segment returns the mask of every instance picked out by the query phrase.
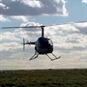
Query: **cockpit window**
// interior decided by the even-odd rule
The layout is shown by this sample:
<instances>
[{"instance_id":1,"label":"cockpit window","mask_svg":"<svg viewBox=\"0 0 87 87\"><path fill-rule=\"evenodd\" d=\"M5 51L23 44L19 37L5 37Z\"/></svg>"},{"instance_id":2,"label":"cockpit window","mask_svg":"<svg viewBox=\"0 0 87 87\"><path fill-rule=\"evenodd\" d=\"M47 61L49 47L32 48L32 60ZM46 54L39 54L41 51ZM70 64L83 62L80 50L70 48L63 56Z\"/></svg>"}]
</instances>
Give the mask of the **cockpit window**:
<instances>
[{"instance_id":1,"label":"cockpit window","mask_svg":"<svg viewBox=\"0 0 87 87\"><path fill-rule=\"evenodd\" d=\"M52 40L49 39L48 41L50 45L53 45Z\"/></svg>"}]
</instances>

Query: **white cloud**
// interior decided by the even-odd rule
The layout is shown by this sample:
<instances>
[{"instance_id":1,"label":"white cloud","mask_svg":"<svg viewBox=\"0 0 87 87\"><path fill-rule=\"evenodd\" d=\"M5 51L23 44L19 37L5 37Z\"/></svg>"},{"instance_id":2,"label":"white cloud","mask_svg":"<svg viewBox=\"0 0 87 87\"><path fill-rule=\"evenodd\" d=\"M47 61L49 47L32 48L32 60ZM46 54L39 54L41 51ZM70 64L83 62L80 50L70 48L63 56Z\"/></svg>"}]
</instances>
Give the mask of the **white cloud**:
<instances>
[{"instance_id":1,"label":"white cloud","mask_svg":"<svg viewBox=\"0 0 87 87\"><path fill-rule=\"evenodd\" d=\"M0 51L7 51L14 50L18 48L22 48L22 45L15 42L9 42L11 43L6 43L0 44Z\"/></svg>"},{"instance_id":2,"label":"white cloud","mask_svg":"<svg viewBox=\"0 0 87 87\"><path fill-rule=\"evenodd\" d=\"M0 41L6 40L11 41L20 41L21 37L20 34L21 36L20 32L19 35L15 32L3 32L1 33L0 34L0 38L1 36Z\"/></svg>"},{"instance_id":3,"label":"white cloud","mask_svg":"<svg viewBox=\"0 0 87 87\"><path fill-rule=\"evenodd\" d=\"M11 18L19 20L22 20L24 22L28 22L28 17L24 16L12 16Z\"/></svg>"},{"instance_id":4,"label":"white cloud","mask_svg":"<svg viewBox=\"0 0 87 87\"><path fill-rule=\"evenodd\" d=\"M10 21L7 17L6 19L3 15L0 15L0 21L3 22Z\"/></svg>"},{"instance_id":5,"label":"white cloud","mask_svg":"<svg viewBox=\"0 0 87 87\"><path fill-rule=\"evenodd\" d=\"M57 48L66 49L75 49L76 46L79 51L79 48L83 49L81 50L85 49L86 46L87 48L87 39L86 41L87 36L86 33L83 33L87 31L87 27L86 25L87 23L86 22L82 23L77 23L71 24L59 25L58 27L58 25L50 27L47 27L45 30L45 36L48 37L52 38L52 39L54 43L57 47ZM17 41L15 42L19 41L19 43L22 39L24 37L30 40L34 40L36 41L38 37L42 36L41 35L41 31L40 28L27 28L23 29L19 28L21 29L17 29L12 32L2 32L0 35L1 39L0 37L0 41L4 41L3 42L6 40L7 41ZM41 24L33 22L26 22L28 23L23 23L19 26L37 26L41 25ZM52 30L51 31L51 32L48 31ZM30 37L31 36L33 37ZM58 44L60 45L57 45Z\"/></svg>"},{"instance_id":6,"label":"white cloud","mask_svg":"<svg viewBox=\"0 0 87 87\"><path fill-rule=\"evenodd\" d=\"M64 0L37 0L39 1L35 0L30 1L32 0L20 0L16 1L8 0L2 0L4 1L0 1L2 5L4 5L9 8L5 10L4 8L0 8L1 11L0 14L4 15L17 16L25 15L30 16L45 15L56 15L63 16L67 16L68 14L67 10L65 6L66 5L66 1Z\"/></svg>"},{"instance_id":7,"label":"white cloud","mask_svg":"<svg viewBox=\"0 0 87 87\"><path fill-rule=\"evenodd\" d=\"M87 4L87 0L82 0L82 2Z\"/></svg>"},{"instance_id":8,"label":"white cloud","mask_svg":"<svg viewBox=\"0 0 87 87\"><path fill-rule=\"evenodd\" d=\"M75 28L79 29L79 32L78 33L86 34L87 36L87 22L85 22L82 24L83 23L74 24Z\"/></svg>"},{"instance_id":9,"label":"white cloud","mask_svg":"<svg viewBox=\"0 0 87 87\"><path fill-rule=\"evenodd\" d=\"M5 5L6 4L0 3L0 8L3 8L5 10L10 8Z\"/></svg>"},{"instance_id":10,"label":"white cloud","mask_svg":"<svg viewBox=\"0 0 87 87\"><path fill-rule=\"evenodd\" d=\"M28 60L30 56L30 54L28 53L26 54L22 52L18 53L20 52L16 53L13 54L12 52L11 52L5 55L10 57L5 59L3 58L0 62L1 66L0 64L0 69L3 69L1 70L6 69L48 69L53 68L54 69L59 68L57 69L68 68L87 68L86 66L87 66L86 60L86 56L84 52L81 53L80 51L80 53L75 51L76 52L63 54L62 52L61 56L62 54L62 58L58 60L51 62L45 55L37 57L39 58L32 61L28 61ZM11 56L12 53L13 56ZM80 58L79 56L80 54ZM31 54L32 56L32 53Z\"/></svg>"},{"instance_id":11,"label":"white cloud","mask_svg":"<svg viewBox=\"0 0 87 87\"><path fill-rule=\"evenodd\" d=\"M42 5L40 1L38 0L39 1L31 0L33 1L29 0L22 0L21 3L25 3L23 4L30 6L34 8L37 7L38 8L42 7Z\"/></svg>"},{"instance_id":12,"label":"white cloud","mask_svg":"<svg viewBox=\"0 0 87 87\"><path fill-rule=\"evenodd\" d=\"M4 4L0 3L0 7L4 8L6 6Z\"/></svg>"}]
</instances>

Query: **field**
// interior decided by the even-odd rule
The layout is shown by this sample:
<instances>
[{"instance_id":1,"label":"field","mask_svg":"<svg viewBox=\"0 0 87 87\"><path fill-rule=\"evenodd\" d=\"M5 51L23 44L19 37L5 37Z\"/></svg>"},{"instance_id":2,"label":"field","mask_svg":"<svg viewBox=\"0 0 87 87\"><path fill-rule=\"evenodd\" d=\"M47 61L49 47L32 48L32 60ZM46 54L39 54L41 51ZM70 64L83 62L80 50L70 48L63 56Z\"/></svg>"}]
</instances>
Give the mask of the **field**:
<instances>
[{"instance_id":1,"label":"field","mask_svg":"<svg viewBox=\"0 0 87 87\"><path fill-rule=\"evenodd\" d=\"M48 69L50 70L15 70L9 71L11 70L5 71L0 71L0 87L87 87L87 69L73 69L69 70L71 69L59 70L54 70Z\"/></svg>"}]
</instances>

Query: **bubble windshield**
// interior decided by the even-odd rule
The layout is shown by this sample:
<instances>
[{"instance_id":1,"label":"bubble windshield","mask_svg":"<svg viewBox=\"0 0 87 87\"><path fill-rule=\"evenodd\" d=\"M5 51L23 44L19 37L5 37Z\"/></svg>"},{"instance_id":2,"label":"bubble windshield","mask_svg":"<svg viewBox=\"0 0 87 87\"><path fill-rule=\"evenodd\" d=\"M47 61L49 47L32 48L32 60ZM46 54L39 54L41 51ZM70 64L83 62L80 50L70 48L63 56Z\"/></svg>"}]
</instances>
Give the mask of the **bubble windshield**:
<instances>
[{"instance_id":1,"label":"bubble windshield","mask_svg":"<svg viewBox=\"0 0 87 87\"><path fill-rule=\"evenodd\" d=\"M52 40L47 38L39 38L37 44L38 42L38 46L45 48L46 47L53 46Z\"/></svg>"},{"instance_id":2,"label":"bubble windshield","mask_svg":"<svg viewBox=\"0 0 87 87\"><path fill-rule=\"evenodd\" d=\"M48 42L50 45L53 45L53 43L51 39L49 39Z\"/></svg>"}]
</instances>

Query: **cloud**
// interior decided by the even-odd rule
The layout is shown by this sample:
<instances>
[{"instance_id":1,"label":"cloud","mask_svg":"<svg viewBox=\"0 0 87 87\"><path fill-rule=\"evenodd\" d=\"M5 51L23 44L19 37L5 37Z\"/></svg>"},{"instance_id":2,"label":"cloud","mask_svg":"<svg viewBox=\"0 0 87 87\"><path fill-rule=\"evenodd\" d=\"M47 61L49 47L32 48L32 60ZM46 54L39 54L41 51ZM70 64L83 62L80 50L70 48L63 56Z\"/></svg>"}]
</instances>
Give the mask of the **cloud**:
<instances>
[{"instance_id":1,"label":"cloud","mask_svg":"<svg viewBox=\"0 0 87 87\"><path fill-rule=\"evenodd\" d=\"M21 36L19 36L15 31L13 32L4 32L0 33L0 38L1 36L0 41L5 41L3 40L10 41L20 41ZM19 34L21 35L21 31Z\"/></svg>"},{"instance_id":2,"label":"cloud","mask_svg":"<svg viewBox=\"0 0 87 87\"><path fill-rule=\"evenodd\" d=\"M27 0L22 0L23 5L24 4L32 7L35 8L35 7L39 8L43 7L40 5L42 5L40 1L38 0L39 1L35 0L37 1L33 0L32 1L30 0L31 1Z\"/></svg>"},{"instance_id":3,"label":"cloud","mask_svg":"<svg viewBox=\"0 0 87 87\"><path fill-rule=\"evenodd\" d=\"M82 0L82 4L83 3L87 4L87 0Z\"/></svg>"},{"instance_id":4,"label":"cloud","mask_svg":"<svg viewBox=\"0 0 87 87\"><path fill-rule=\"evenodd\" d=\"M32 0L2 0L1 2L0 0L1 5L0 6L1 6L0 10L0 14L4 15L13 16L24 16L22 15L26 16L30 16L45 15L55 15L64 16L68 16L68 14L67 10L65 6L66 5L66 1L64 0L37 0L39 1L35 0L30 1Z\"/></svg>"},{"instance_id":5,"label":"cloud","mask_svg":"<svg viewBox=\"0 0 87 87\"><path fill-rule=\"evenodd\" d=\"M74 24L75 28L79 29L79 32L78 33L82 34L86 34L87 36L87 22L85 22L82 24L83 23Z\"/></svg>"},{"instance_id":6,"label":"cloud","mask_svg":"<svg viewBox=\"0 0 87 87\"><path fill-rule=\"evenodd\" d=\"M86 57L86 55L85 54L80 52L81 53L74 51L76 52L71 53L61 54L62 56L62 58L58 60L51 62L45 55L37 57L39 58L32 61L27 60L29 59L30 55L29 53L26 54L22 52L18 53L20 52L16 53L8 52L10 53L5 52L7 53L6 56L10 55L9 56L9 58L8 56L6 60L6 58L0 61L0 65L1 63L0 68L1 70L12 69L10 70L15 69L56 69L71 68L87 68L86 65L87 67L86 60L87 62ZM79 56L80 54L80 58ZM31 54L32 56L32 53Z\"/></svg>"},{"instance_id":7,"label":"cloud","mask_svg":"<svg viewBox=\"0 0 87 87\"><path fill-rule=\"evenodd\" d=\"M87 39L86 41L87 37L87 22L83 22L85 23L79 23L69 24L61 25L58 27L59 26L54 26L53 30L54 28L55 30L55 36L57 37L50 37L53 39L54 43L55 46L56 44L56 49L59 50L59 48L61 52L62 51L64 50L69 52L70 51L78 50L79 51L83 50L83 51L87 49Z\"/></svg>"},{"instance_id":8,"label":"cloud","mask_svg":"<svg viewBox=\"0 0 87 87\"><path fill-rule=\"evenodd\" d=\"M28 22L28 17L24 16L12 16L11 18L19 20L22 20L24 22Z\"/></svg>"},{"instance_id":9,"label":"cloud","mask_svg":"<svg viewBox=\"0 0 87 87\"><path fill-rule=\"evenodd\" d=\"M0 15L0 21L3 22L10 21L7 17L6 19L3 15Z\"/></svg>"},{"instance_id":10,"label":"cloud","mask_svg":"<svg viewBox=\"0 0 87 87\"><path fill-rule=\"evenodd\" d=\"M0 4L0 8L4 9L5 10L9 8L9 6L8 8L5 4L1 3Z\"/></svg>"},{"instance_id":11,"label":"cloud","mask_svg":"<svg viewBox=\"0 0 87 87\"><path fill-rule=\"evenodd\" d=\"M51 38L53 41L55 46L56 46L58 47L55 47L59 49L59 47L61 51L63 49L67 50L71 50L69 49L74 50L75 50L75 48L79 50L80 47L83 51L86 47L87 49L87 39L86 41L87 35L86 36L87 26L87 22L82 22L84 23L74 23L72 24L58 25L50 27L46 27L44 33L45 31L45 36ZM23 28L25 29L20 28L18 29L16 29L12 32L2 32L0 35L1 36L0 41L4 41L3 42L6 40L7 41L12 41L10 42L14 41L19 42L21 41L23 37L29 40L31 40L36 41L41 35L41 29L39 28ZM28 23L23 23L20 25L21 27L26 26L26 27L29 26L37 26L41 25L41 24L33 22L26 22ZM51 31L51 32L48 31L52 30Z\"/></svg>"},{"instance_id":12,"label":"cloud","mask_svg":"<svg viewBox=\"0 0 87 87\"><path fill-rule=\"evenodd\" d=\"M10 42L10 43L3 43L3 44L0 44L0 46L1 48L0 51L11 51L11 50L14 50L18 48L21 48L22 46L22 45L15 42ZM18 46L18 47L17 46ZM16 47L17 47L17 48Z\"/></svg>"},{"instance_id":13,"label":"cloud","mask_svg":"<svg viewBox=\"0 0 87 87\"><path fill-rule=\"evenodd\" d=\"M61 54L61 58L60 59L53 62L50 62L50 59L44 55L39 55L38 59L36 59L32 61L28 61L30 57L34 54L34 46L26 46L25 52L22 52L22 45L17 44L20 42L22 42L22 38L25 37L25 39L31 40L32 41L36 41L40 35L41 32L39 28L31 29L16 29L12 32L2 32L0 37L2 37L2 43L0 45L0 52L1 56L0 60L0 65L1 69L34 69L41 69L58 68L87 68L87 35L82 31L86 31L84 30L87 29L87 22L82 22L84 23L73 23L62 25L58 25L47 27L45 29L45 36L51 38L53 42L54 48L54 53L56 56L60 56ZM28 23L23 23L19 26L32 26L41 25L41 24L33 22L26 22ZM49 55L53 58L53 57L50 53ZM14 40L11 40L11 36L12 38Z\"/></svg>"}]
</instances>

